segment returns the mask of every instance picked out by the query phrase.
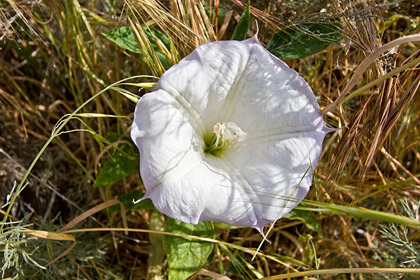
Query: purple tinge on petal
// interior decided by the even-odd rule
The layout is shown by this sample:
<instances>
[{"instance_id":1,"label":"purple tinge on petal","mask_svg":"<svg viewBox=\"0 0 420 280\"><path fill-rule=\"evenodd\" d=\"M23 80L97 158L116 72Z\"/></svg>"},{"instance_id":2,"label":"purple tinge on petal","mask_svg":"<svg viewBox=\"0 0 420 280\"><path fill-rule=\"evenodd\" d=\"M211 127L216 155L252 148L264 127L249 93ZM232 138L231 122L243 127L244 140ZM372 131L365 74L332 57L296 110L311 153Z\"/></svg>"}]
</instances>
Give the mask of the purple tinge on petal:
<instances>
[{"instance_id":1,"label":"purple tinge on petal","mask_svg":"<svg viewBox=\"0 0 420 280\"><path fill-rule=\"evenodd\" d=\"M136 107L131 136L140 151L140 171L146 190L146 197L151 199L158 210L171 217L187 223L195 224L201 221L216 221L233 225L250 226L262 231L263 226L284 216L305 197L312 183L313 171L318 161L325 135L333 130L326 127L314 95L306 81L279 59L268 52L255 37L244 41L222 41L205 44L199 47L163 75L154 91L143 96ZM204 138L212 135L214 124L230 123L243 134L235 139L235 130L220 155L206 153Z\"/></svg>"}]
</instances>

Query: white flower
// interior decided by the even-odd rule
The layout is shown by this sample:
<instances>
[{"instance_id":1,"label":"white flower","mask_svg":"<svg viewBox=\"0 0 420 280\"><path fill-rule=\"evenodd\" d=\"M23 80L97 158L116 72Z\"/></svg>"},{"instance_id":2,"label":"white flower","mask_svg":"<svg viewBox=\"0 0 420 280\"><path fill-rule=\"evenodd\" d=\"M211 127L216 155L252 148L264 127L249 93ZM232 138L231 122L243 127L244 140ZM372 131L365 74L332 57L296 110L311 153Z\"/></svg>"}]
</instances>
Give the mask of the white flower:
<instances>
[{"instance_id":1,"label":"white flower","mask_svg":"<svg viewBox=\"0 0 420 280\"><path fill-rule=\"evenodd\" d=\"M325 134L333 130L326 127L314 95L306 81L279 59L269 53L255 37L244 41L219 41L202 45L163 74L155 90L141 97L136 107L131 136L140 151L140 172L146 191L145 198L150 198L158 210L170 217L194 225L200 221L216 221L233 225L250 226L262 231L263 226L284 216L305 197L312 183L312 170L317 164Z\"/></svg>"}]
</instances>

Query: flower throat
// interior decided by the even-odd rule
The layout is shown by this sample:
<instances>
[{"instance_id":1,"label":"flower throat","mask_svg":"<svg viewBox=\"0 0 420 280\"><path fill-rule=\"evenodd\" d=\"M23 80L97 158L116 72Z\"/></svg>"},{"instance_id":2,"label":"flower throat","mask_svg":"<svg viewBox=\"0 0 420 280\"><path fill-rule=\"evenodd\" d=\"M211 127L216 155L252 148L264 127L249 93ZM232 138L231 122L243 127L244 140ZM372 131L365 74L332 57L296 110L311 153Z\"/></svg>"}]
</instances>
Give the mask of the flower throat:
<instances>
[{"instance_id":1,"label":"flower throat","mask_svg":"<svg viewBox=\"0 0 420 280\"><path fill-rule=\"evenodd\" d=\"M236 124L232 122L225 123L221 123L217 122L213 127L213 133L209 135L205 135L203 138L205 145L204 149L204 153L213 155L214 156L220 156L225 149L229 146L236 142L241 137L246 134Z\"/></svg>"}]
</instances>

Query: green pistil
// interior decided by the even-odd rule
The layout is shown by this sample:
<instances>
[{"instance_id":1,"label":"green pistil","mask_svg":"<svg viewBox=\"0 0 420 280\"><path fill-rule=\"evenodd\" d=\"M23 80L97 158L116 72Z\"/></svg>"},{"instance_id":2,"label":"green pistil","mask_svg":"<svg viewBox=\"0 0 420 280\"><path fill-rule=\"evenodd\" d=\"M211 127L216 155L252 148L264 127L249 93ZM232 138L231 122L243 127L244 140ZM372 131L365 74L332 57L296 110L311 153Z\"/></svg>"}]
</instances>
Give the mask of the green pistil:
<instances>
[{"instance_id":1,"label":"green pistil","mask_svg":"<svg viewBox=\"0 0 420 280\"><path fill-rule=\"evenodd\" d=\"M212 155L217 157L220 156L227 145L226 144L222 145L219 143L219 145L216 145L216 140L217 138L215 134L211 135L213 136L208 137L204 137L204 141L205 145L204 149L204 153Z\"/></svg>"},{"instance_id":2,"label":"green pistil","mask_svg":"<svg viewBox=\"0 0 420 280\"><path fill-rule=\"evenodd\" d=\"M214 156L220 156L222 152L227 145L225 144L227 144L225 140L225 131L226 127L224 124L218 123L213 127L213 132L211 136L207 135L204 138L205 145L204 152L208 154L210 154Z\"/></svg>"}]
</instances>

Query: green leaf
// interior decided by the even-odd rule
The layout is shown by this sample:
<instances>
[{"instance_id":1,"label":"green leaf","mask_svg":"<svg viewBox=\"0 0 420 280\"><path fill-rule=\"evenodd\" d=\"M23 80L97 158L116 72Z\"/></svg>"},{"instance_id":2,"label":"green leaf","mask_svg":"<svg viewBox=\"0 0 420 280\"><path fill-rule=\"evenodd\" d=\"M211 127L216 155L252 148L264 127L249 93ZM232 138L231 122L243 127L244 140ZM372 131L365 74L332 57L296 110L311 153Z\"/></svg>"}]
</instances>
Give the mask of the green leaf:
<instances>
[{"instance_id":1,"label":"green leaf","mask_svg":"<svg viewBox=\"0 0 420 280\"><path fill-rule=\"evenodd\" d=\"M331 44L339 42L343 37L341 30L341 26L338 20L332 20L325 23L311 23L291 26L275 34L267 46L267 50L276 56L282 59L286 59L303 58L307 56L312 55L325 49Z\"/></svg>"},{"instance_id":2,"label":"green leaf","mask_svg":"<svg viewBox=\"0 0 420 280\"><path fill-rule=\"evenodd\" d=\"M122 26L111 30L103 34L107 39L113 42L123 49L126 49L132 52L137 53L141 53L141 51L137 44L137 42L131 29L127 26Z\"/></svg>"},{"instance_id":3,"label":"green leaf","mask_svg":"<svg viewBox=\"0 0 420 280\"><path fill-rule=\"evenodd\" d=\"M287 218L291 220L298 220L303 221L308 228L322 235L322 229L320 223L320 222L316 216L316 214L310 211L301 210L295 208L283 217Z\"/></svg>"},{"instance_id":4,"label":"green leaf","mask_svg":"<svg viewBox=\"0 0 420 280\"><path fill-rule=\"evenodd\" d=\"M100 171L94 185L96 187L105 186L109 186L129 176L133 172L139 169L138 159L135 157L119 150L113 154L113 156L106 161L103 167Z\"/></svg>"},{"instance_id":5,"label":"green leaf","mask_svg":"<svg viewBox=\"0 0 420 280\"><path fill-rule=\"evenodd\" d=\"M232 36L231 40L243 40L245 39L249 29L250 25L250 4L249 1L245 10L244 10L236 27Z\"/></svg>"},{"instance_id":6,"label":"green leaf","mask_svg":"<svg viewBox=\"0 0 420 280\"><path fill-rule=\"evenodd\" d=\"M172 236L164 236L164 247L168 256L169 274L169 280L183 280L185 279L200 269L212 251L213 249L213 244L208 242L187 238ZM213 226L211 222L201 222L196 225L187 224L173 219L168 219L166 225L165 231L175 233L198 236L208 238L214 238L215 235Z\"/></svg>"},{"instance_id":7,"label":"green leaf","mask_svg":"<svg viewBox=\"0 0 420 280\"><path fill-rule=\"evenodd\" d=\"M150 27L149 28L145 27L142 28L145 32L147 37L150 42L152 47L156 53L157 56L160 61L166 70L172 66L166 58L164 54L163 54L155 40L154 36L162 42L166 48L166 49L170 50L170 40L164 33Z\"/></svg>"},{"instance_id":8,"label":"green leaf","mask_svg":"<svg viewBox=\"0 0 420 280\"><path fill-rule=\"evenodd\" d=\"M138 46L138 44L130 27L126 26L122 26L111 30L103 34L106 38L115 43L120 47L124 49L128 50L132 52L141 54L141 50ZM164 44L167 49L170 49L170 39L163 33L157 30L150 27L143 26L143 29L147 37L150 42L153 49L155 51L158 58L167 70L171 65L166 58L159 48L155 40L154 36L160 40Z\"/></svg>"}]
</instances>

